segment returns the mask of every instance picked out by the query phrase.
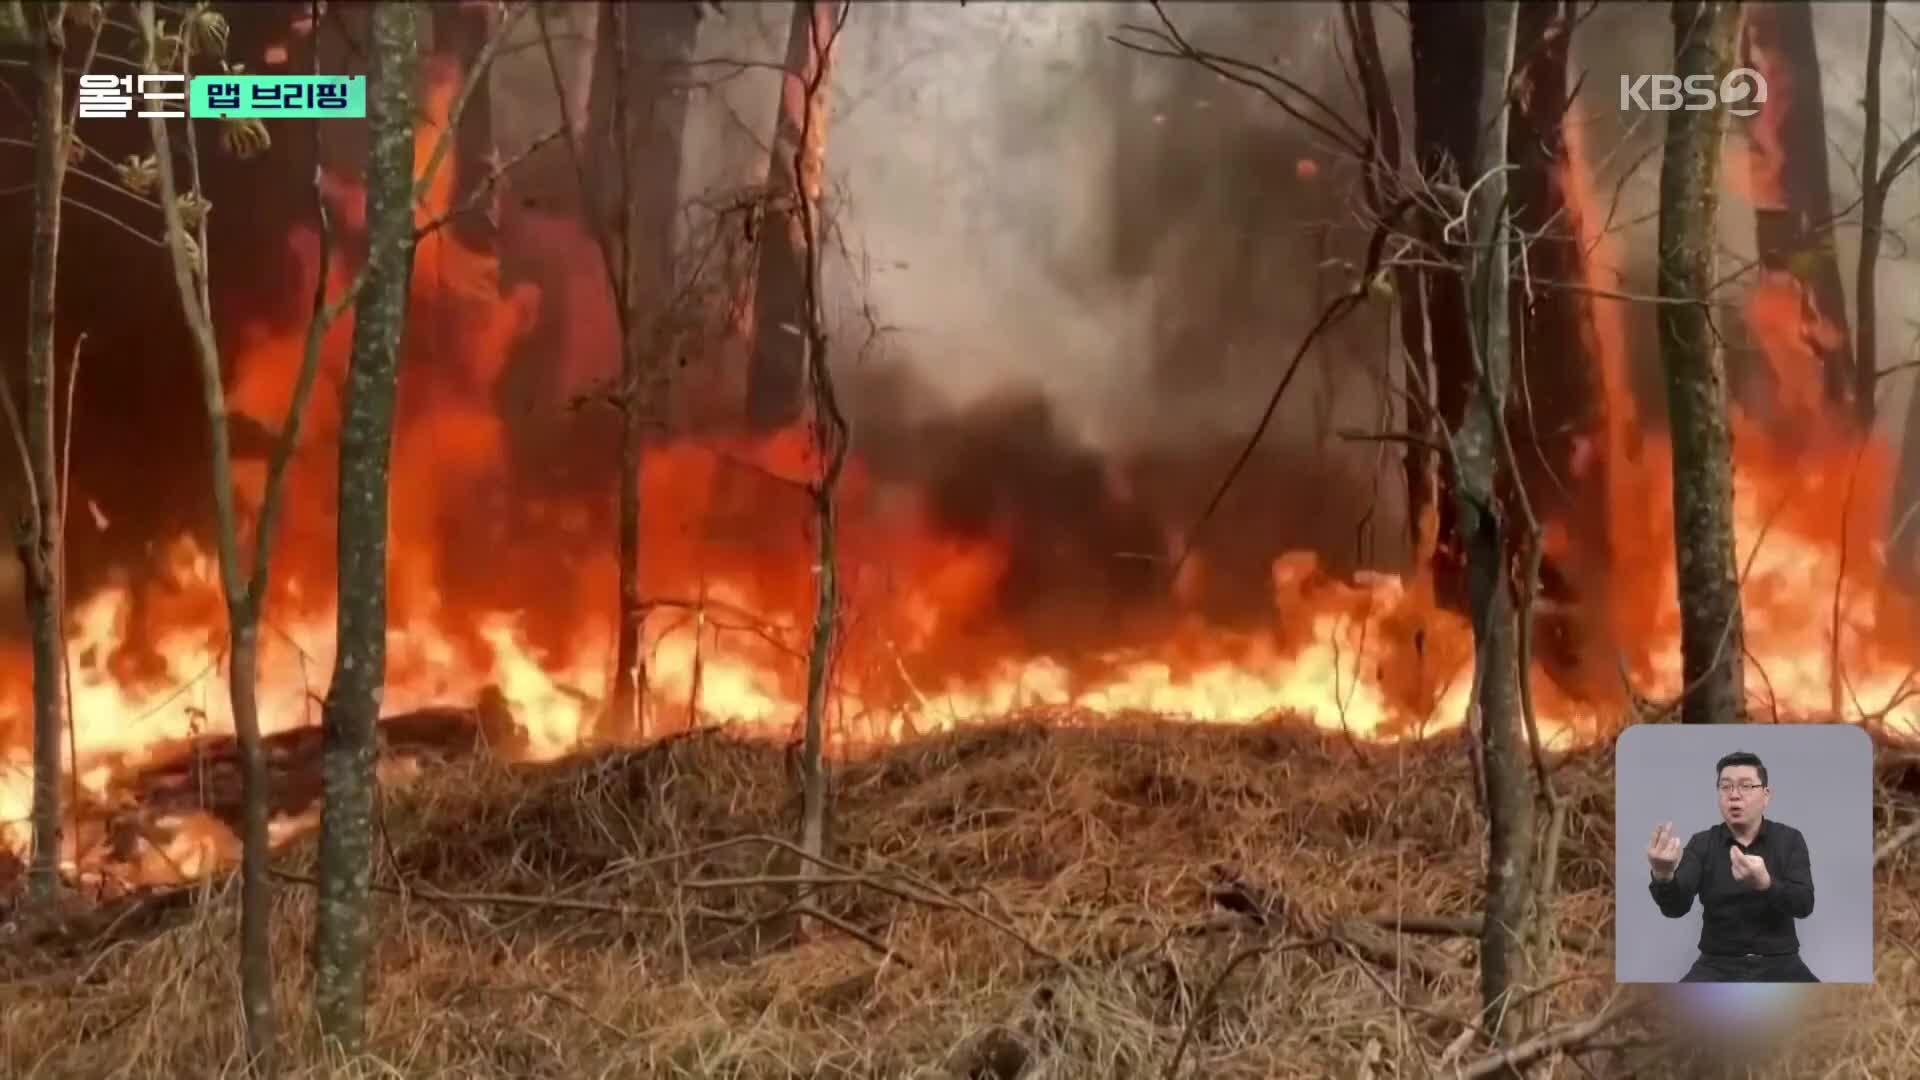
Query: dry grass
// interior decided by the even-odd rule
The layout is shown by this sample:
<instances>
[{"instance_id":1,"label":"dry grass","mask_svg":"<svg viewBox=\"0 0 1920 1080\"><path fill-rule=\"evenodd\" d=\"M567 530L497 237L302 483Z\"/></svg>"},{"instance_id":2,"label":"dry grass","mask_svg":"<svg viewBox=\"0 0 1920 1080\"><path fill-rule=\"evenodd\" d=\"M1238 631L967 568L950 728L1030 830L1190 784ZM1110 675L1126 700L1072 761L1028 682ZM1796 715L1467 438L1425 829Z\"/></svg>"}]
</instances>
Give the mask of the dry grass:
<instances>
[{"instance_id":1,"label":"dry grass","mask_svg":"<svg viewBox=\"0 0 1920 1080\"><path fill-rule=\"evenodd\" d=\"M791 786L778 749L709 735L547 767L447 766L390 797L377 881L407 888L379 895L371 1043L379 1063L352 1073L415 1077L1158 1077L1191 1026L1182 1075L1250 1078L1456 1075L1437 1064L1475 1009L1472 941L1353 925L1354 917L1395 913L1471 917L1482 878L1480 826L1457 739L1400 748L1358 748L1299 726L1191 727L1145 721L1127 725L1017 724L916 743L841 768L835 870L803 926L778 913L790 890L710 881L794 874L797 864L777 846L741 838L792 832ZM0 962L0 1073L15 1077L215 1077L239 1072L232 896L212 890L89 914L7 950ZM1920 917L1917 850L1889 859L1878 883L1879 985L1820 988L1819 1003L1838 1014L1766 1075L1914 1075L1911 1003L1920 998ZM1567 760L1558 781L1571 805L1558 918L1569 939L1594 938L1591 952L1563 949L1546 998L1561 1021L1592 1015L1610 998L1612 793L1604 750ZM276 949L289 1053L298 1075L332 1075L303 1019L311 892L292 880L281 890ZM1669 1075L1677 1067L1618 1030L1611 1049L1581 1055L1588 1076ZM1214 901L1210 889L1235 876L1270 912L1265 926ZM281 859L294 879L310 872L303 848ZM1893 779L1884 803L1914 800ZM1563 1060L1554 1075L1584 1075Z\"/></svg>"}]
</instances>

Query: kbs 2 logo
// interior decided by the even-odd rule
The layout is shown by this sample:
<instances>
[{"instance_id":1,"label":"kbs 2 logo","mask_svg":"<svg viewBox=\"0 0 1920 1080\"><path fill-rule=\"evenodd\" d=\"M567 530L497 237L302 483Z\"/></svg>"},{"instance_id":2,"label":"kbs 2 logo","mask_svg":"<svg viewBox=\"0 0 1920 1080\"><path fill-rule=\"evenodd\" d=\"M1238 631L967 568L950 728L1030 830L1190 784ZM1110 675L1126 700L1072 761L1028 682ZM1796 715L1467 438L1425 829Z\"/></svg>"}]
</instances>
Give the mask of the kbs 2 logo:
<instances>
[{"instance_id":1,"label":"kbs 2 logo","mask_svg":"<svg viewBox=\"0 0 1920 1080\"><path fill-rule=\"evenodd\" d=\"M1706 75L1692 75L1684 79L1672 74L1620 76L1619 107L1621 111L1706 111L1722 105L1730 115L1745 117L1754 116L1768 99L1768 85L1763 75L1752 68L1733 69L1716 87L1713 77Z\"/></svg>"}]
</instances>

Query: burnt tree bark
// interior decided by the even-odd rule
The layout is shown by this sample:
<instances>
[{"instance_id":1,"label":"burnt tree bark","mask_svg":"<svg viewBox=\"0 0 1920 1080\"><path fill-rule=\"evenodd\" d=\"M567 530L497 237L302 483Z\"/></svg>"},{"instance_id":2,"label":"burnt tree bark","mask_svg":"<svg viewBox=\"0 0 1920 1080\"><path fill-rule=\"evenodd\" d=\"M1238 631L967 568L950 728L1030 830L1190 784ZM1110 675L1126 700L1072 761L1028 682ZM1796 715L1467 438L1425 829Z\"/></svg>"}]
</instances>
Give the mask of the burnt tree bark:
<instances>
[{"instance_id":1,"label":"burnt tree bark","mask_svg":"<svg viewBox=\"0 0 1920 1080\"><path fill-rule=\"evenodd\" d=\"M1412 4L1408 8L1413 66L1414 158L1419 180L1443 206L1458 201L1430 190L1438 186L1464 190L1479 153L1481 128L1478 116L1459 106L1462 100L1478 101L1483 74L1484 15L1481 4ZM1425 296L1421 324L1402 327L1410 362L1422 365L1421 379L1429 392L1428 404L1445 430L1456 430L1464 418L1475 381L1473 347L1466 283L1456 269L1423 269L1419 291ZM1442 497L1444 486L1458 479L1409 469L1409 519L1418 524L1427 513L1433 516L1432 536L1426 539L1438 601L1455 610L1466 609L1465 562L1455 501ZM1420 223L1422 237L1441 262L1457 267L1464 259L1463 246L1445 239L1443 215L1430 204Z\"/></svg>"},{"instance_id":2,"label":"burnt tree bark","mask_svg":"<svg viewBox=\"0 0 1920 1080\"><path fill-rule=\"evenodd\" d=\"M29 294L27 299L26 406L21 464L25 472L27 502L16 528L16 550L22 566L26 611L30 632L33 678L31 848L28 882L30 902L48 905L58 890L62 831L60 743L66 700L63 683L63 636L59 561L62 498L55 454L55 348L57 273L62 203L70 134L64 106L64 63L66 48L63 5L34 5L27 10L29 44L39 95L36 103L33 171L34 197ZM21 417L14 415L12 388L1 385L15 439L23 438Z\"/></svg>"},{"instance_id":3,"label":"burnt tree bark","mask_svg":"<svg viewBox=\"0 0 1920 1080\"><path fill-rule=\"evenodd\" d=\"M370 887L377 723L386 667L388 480L399 357L416 241L412 205L417 12L410 3L382 2L373 9L372 24L368 162L366 170L367 261L355 315L340 432L336 660L323 710L323 791L314 959L314 1003L323 1036L351 1056L362 1049L369 940L367 901Z\"/></svg>"},{"instance_id":4,"label":"burnt tree bark","mask_svg":"<svg viewBox=\"0 0 1920 1080\"><path fill-rule=\"evenodd\" d=\"M1731 444L1725 364L1710 322L1719 157L1726 113L1714 110L1669 112L1660 179L1658 293L1662 300L1657 317L1672 446L1674 528L1685 692L1680 714L1686 723L1737 722L1745 717L1742 613L1734 542ZM1718 83L1731 67L1740 16L1738 5L1724 0L1678 0L1672 6L1676 76L1706 76Z\"/></svg>"},{"instance_id":5,"label":"burnt tree bark","mask_svg":"<svg viewBox=\"0 0 1920 1080\"><path fill-rule=\"evenodd\" d=\"M1508 138L1512 227L1526 238L1522 255L1524 276L1511 285L1515 383L1506 418L1516 456L1517 482L1523 485L1538 519L1562 522L1574 543L1554 555L1556 588L1564 593L1572 582L1605 582L1611 560L1606 523L1607 455L1580 452L1580 447L1604 437L1606 407L1592 298L1578 287L1586 282L1586 253L1582 241L1582 209L1568 188L1578 163L1573 161L1566 128L1571 101L1568 66L1575 1L1521 4L1516 32L1514 106ZM1560 665L1579 664L1568 639L1554 633L1565 624L1552 619L1540 627L1546 658ZM1606 603L1604 589L1596 595L1559 595L1561 603Z\"/></svg>"},{"instance_id":6,"label":"burnt tree bark","mask_svg":"<svg viewBox=\"0 0 1920 1080\"><path fill-rule=\"evenodd\" d=\"M1798 299L1800 340L1819 370L1814 373L1828 407L1851 413L1862 431L1872 426L1874 404L1870 361L1863 380L1853 361L1844 291L1833 236L1827 143L1819 60L1810 5L1806 0L1780 0L1746 5L1743 63L1764 75L1770 94L1749 122L1748 165L1756 212L1756 240L1761 286L1786 290Z\"/></svg>"},{"instance_id":7,"label":"burnt tree bark","mask_svg":"<svg viewBox=\"0 0 1920 1080\"><path fill-rule=\"evenodd\" d=\"M765 432L789 425L800 417L805 379L807 258L798 207L803 198L796 190L793 164L808 123L807 88L819 80L825 87L823 44L833 37L835 4L811 0L795 0L789 33L782 89L768 169L753 300L752 344L748 370L746 411L749 429Z\"/></svg>"},{"instance_id":8,"label":"burnt tree bark","mask_svg":"<svg viewBox=\"0 0 1920 1080\"><path fill-rule=\"evenodd\" d=\"M1473 707L1477 716L1486 783L1488 826L1487 912L1479 942L1483 1028L1498 1037L1510 1004L1508 998L1527 956L1523 947L1533 897L1534 805L1520 695L1519 645L1503 490L1513 479L1502 465L1506 403L1513 372L1509 269L1513 246L1507 220L1508 85L1513 69L1519 6L1511 0L1482 4L1482 73L1471 123L1486 135L1469 177L1468 225L1472 243L1464 253L1470 292L1471 396L1451 436L1458 535L1465 557L1466 586L1475 644Z\"/></svg>"},{"instance_id":9,"label":"burnt tree bark","mask_svg":"<svg viewBox=\"0 0 1920 1080\"><path fill-rule=\"evenodd\" d=\"M614 683L605 728L616 738L645 737L645 676L641 659L641 632L645 616L640 591L640 479L647 425L658 423L663 407L676 297L675 232L687 98L682 87L698 30L698 8L690 3L635 5L608 3L601 10L588 126L596 177L615 176L619 180L591 207L612 273L621 339L619 386L615 396L620 412L617 500L618 601Z\"/></svg>"}]
</instances>

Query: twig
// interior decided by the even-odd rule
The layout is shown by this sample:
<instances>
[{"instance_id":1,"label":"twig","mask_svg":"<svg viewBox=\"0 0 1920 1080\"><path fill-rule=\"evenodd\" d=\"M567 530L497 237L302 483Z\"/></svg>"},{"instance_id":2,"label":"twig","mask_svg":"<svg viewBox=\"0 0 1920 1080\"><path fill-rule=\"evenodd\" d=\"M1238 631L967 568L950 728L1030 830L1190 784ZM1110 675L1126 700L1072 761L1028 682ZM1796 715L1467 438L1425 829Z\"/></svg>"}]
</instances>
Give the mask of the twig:
<instances>
[{"instance_id":1,"label":"twig","mask_svg":"<svg viewBox=\"0 0 1920 1080\"><path fill-rule=\"evenodd\" d=\"M376 882L369 886L372 891L389 895L418 898L441 903L519 907L601 914L630 918L672 919L675 911L560 897L503 893L459 893L445 892L414 882L403 886ZM270 875L283 882L311 888L319 888L318 879L273 869ZM700 918L723 922L742 922L744 917L703 909L693 909Z\"/></svg>"},{"instance_id":2,"label":"twig","mask_svg":"<svg viewBox=\"0 0 1920 1080\"><path fill-rule=\"evenodd\" d=\"M791 908L792 913L805 918L812 918L837 929L879 953L886 960L898 963L902 966L912 969L916 966L911 960L892 947L866 931L848 921L827 912L813 905L799 904Z\"/></svg>"},{"instance_id":3,"label":"twig","mask_svg":"<svg viewBox=\"0 0 1920 1080\"><path fill-rule=\"evenodd\" d=\"M413 190L413 198L416 202L426 191L442 160L450 148L469 101L491 65L493 58L520 18L536 7L530 0L516 5L508 10L473 61L471 68L452 105L445 124L425 166L422 177Z\"/></svg>"},{"instance_id":4,"label":"twig","mask_svg":"<svg viewBox=\"0 0 1920 1080\"><path fill-rule=\"evenodd\" d=\"M1351 940L1340 939L1338 943L1357 962L1358 970L1381 991L1395 1007L1399 1011L1461 1027L1465 1033L1492 1040L1492 1035L1477 1023L1467 1019L1424 1006L1407 1002L1386 983L1372 968L1362 950Z\"/></svg>"},{"instance_id":5,"label":"twig","mask_svg":"<svg viewBox=\"0 0 1920 1080\"><path fill-rule=\"evenodd\" d=\"M544 987L529 985L505 986L490 986L479 984L470 984L462 989L500 993L528 994L553 1001L583 1016L604 1031L626 1044L639 1041L636 1034L606 1021L580 1003L568 996Z\"/></svg>"},{"instance_id":6,"label":"twig","mask_svg":"<svg viewBox=\"0 0 1920 1080\"><path fill-rule=\"evenodd\" d=\"M541 5L535 19L562 122L561 127L566 133L565 144L579 190L588 208L588 217L593 225L593 236L613 305L623 347L631 329L628 325L628 312L622 275L615 267L613 241L601 219L602 200L587 163L581 152L565 85L547 21L548 9Z\"/></svg>"},{"instance_id":7,"label":"twig","mask_svg":"<svg viewBox=\"0 0 1920 1080\"><path fill-rule=\"evenodd\" d=\"M415 229L415 240L424 239L458 218L474 211L490 197L500 181L511 171L549 143L569 135L568 128L561 126L539 137L512 158L492 169L461 204Z\"/></svg>"},{"instance_id":8,"label":"twig","mask_svg":"<svg viewBox=\"0 0 1920 1080\"><path fill-rule=\"evenodd\" d=\"M1134 25L1121 26L1120 30L1164 44L1164 48L1151 47L1110 35L1109 40L1132 51L1165 58L1189 60L1221 77L1262 94L1289 115L1361 160L1367 159L1366 138L1342 115L1305 87L1272 69L1194 47L1181 33L1158 0L1151 5L1164 30ZM1311 116L1258 79L1264 79L1294 93L1329 118L1326 122Z\"/></svg>"},{"instance_id":9,"label":"twig","mask_svg":"<svg viewBox=\"0 0 1920 1080\"><path fill-rule=\"evenodd\" d=\"M1874 863L1876 867L1890 858L1920 834L1920 820L1916 820L1901 828L1876 848L1874 855Z\"/></svg>"},{"instance_id":10,"label":"twig","mask_svg":"<svg viewBox=\"0 0 1920 1080\"><path fill-rule=\"evenodd\" d=\"M1341 429L1336 433L1340 438L1351 441L1401 444L1425 450L1431 453L1440 454L1444 453L1445 447L1416 433L1387 431L1370 432L1353 429Z\"/></svg>"},{"instance_id":11,"label":"twig","mask_svg":"<svg viewBox=\"0 0 1920 1080\"><path fill-rule=\"evenodd\" d=\"M1211 1015L1216 1001L1228 977L1243 964L1266 955L1313 947L1329 943L1330 939L1324 936L1310 939L1299 939L1269 943L1245 949L1233 956L1209 984L1184 1028L1172 1055L1162 1073L1163 1080L1173 1080L1178 1075L1180 1064L1200 1024Z\"/></svg>"}]
</instances>

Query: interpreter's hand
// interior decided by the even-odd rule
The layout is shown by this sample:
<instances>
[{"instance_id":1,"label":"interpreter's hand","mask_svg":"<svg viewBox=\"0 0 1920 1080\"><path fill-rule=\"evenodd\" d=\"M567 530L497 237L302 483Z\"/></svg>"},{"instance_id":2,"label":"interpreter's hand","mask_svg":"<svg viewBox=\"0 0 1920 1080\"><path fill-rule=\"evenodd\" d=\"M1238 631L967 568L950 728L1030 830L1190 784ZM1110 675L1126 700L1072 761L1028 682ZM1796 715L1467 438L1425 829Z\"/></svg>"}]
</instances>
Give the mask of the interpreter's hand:
<instances>
[{"instance_id":1,"label":"interpreter's hand","mask_svg":"<svg viewBox=\"0 0 1920 1080\"><path fill-rule=\"evenodd\" d=\"M1671 880L1681 860L1684 846L1680 838L1674 834L1671 821L1655 826L1646 854L1654 877L1662 882Z\"/></svg>"},{"instance_id":2,"label":"interpreter's hand","mask_svg":"<svg viewBox=\"0 0 1920 1080\"><path fill-rule=\"evenodd\" d=\"M1735 880L1757 891L1764 891L1770 888L1771 880L1764 859L1759 856L1745 854L1736 847L1729 847L1732 874Z\"/></svg>"}]
</instances>

